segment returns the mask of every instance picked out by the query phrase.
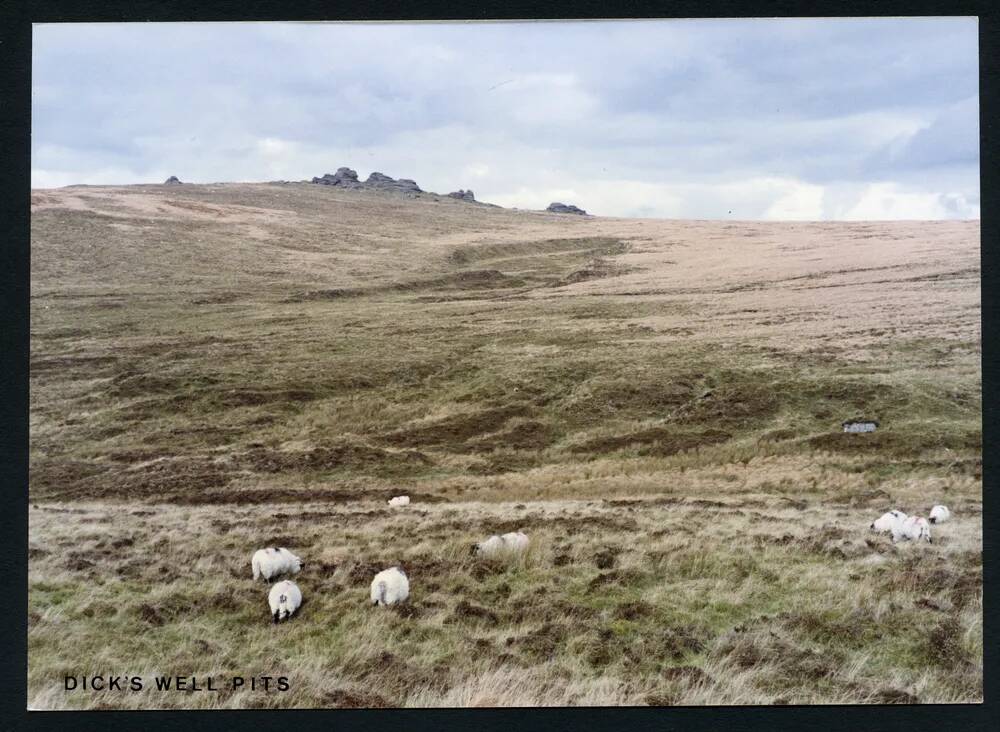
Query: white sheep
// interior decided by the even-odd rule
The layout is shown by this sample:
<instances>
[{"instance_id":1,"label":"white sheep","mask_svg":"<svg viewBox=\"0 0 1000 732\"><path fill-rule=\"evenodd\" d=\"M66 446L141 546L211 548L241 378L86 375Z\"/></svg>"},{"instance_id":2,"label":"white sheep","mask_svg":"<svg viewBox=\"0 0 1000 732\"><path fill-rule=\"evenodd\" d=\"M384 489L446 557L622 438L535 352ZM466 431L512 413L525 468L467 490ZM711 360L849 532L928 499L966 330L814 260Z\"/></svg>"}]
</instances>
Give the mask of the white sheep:
<instances>
[{"instance_id":1,"label":"white sheep","mask_svg":"<svg viewBox=\"0 0 1000 732\"><path fill-rule=\"evenodd\" d=\"M935 505L931 510L929 514L929 519L930 523L935 524L943 523L949 520L951 516L950 510L945 505Z\"/></svg>"},{"instance_id":2,"label":"white sheep","mask_svg":"<svg viewBox=\"0 0 1000 732\"><path fill-rule=\"evenodd\" d=\"M893 528L898 523L907 519L907 514L901 511L894 509L886 513L871 523L870 530L880 533L892 533Z\"/></svg>"},{"instance_id":3,"label":"white sheep","mask_svg":"<svg viewBox=\"0 0 1000 732\"><path fill-rule=\"evenodd\" d=\"M505 553L514 553L526 550L530 539L522 532L510 532L501 536L493 535L484 540L473 545L469 554L487 557L494 556Z\"/></svg>"},{"instance_id":4,"label":"white sheep","mask_svg":"<svg viewBox=\"0 0 1000 732\"><path fill-rule=\"evenodd\" d=\"M294 574L299 572L304 565L300 558L284 548L271 548L258 550L252 557L253 576L255 580L262 578L267 581L282 574Z\"/></svg>"},{"instance_id":5,"label":"white sheep","mask_svg":"<svg viewBox=\"0 0 1000 732\"><path fill-rule=\"evenodd\" d=\"M504 543L501 537L497 535L492 535L483 541L473 544L470 550L470 555L492 556L501 552L504 547Z\"/></svg>"},{"instance_id":6,"label":"white sheep","mask_svg":"<svg viewBox=\"0 0 1000 732\"><path fill-rule=\"evenodd\" d=\"M911 516L896 523L891 530L893 543L900 540L923 540L929 543L932 542L929 523L925 518L917 516Z\"/></svg>"},{"instance_id":7,"label":"white sheep","mask_svg":"<svg viewBox=\"0 0 1000 732\"><path fill-rule=\"evenodd\" d=\"M522 532L518 531L504 534L500 537L503 541L505 546L509 551L516 552L526 551L529 541L528 537Z\"/></svg>"},{"instance_id":8,"label":"white sheep","mask_svg":"<svg viewBox=\"0 0 1000 732\"><path fill-rule=\"evenodd\" d=\"M392 567L376 574L371 584L370 595L371 602L375 605L391 605L405 601L409 594L409 584L407 576L399 567Z\"/></svg>"},{"instance_id":9,"label":"white sheep","mask_svg":"<svg viewBox=\"0 0 1000 732\"><path fill-rule=\"evenodd\" d=\"M406 506L410 504L410 499L408 495L402 495L391 498L388 502L388 505L394 507L399 507Z\"/></svg>"},{"instance_id":10,"label":"white sheep","mask_svg":"<svg viewBox=\"0 0 1000 732\"><path fill-rule=\"evenodd\" d=\"M302 593L296 584L289 580L284 580L275 584L269 592L268 601L274 623L289 619L302 604Z\"/></svg>"}]
</instances>

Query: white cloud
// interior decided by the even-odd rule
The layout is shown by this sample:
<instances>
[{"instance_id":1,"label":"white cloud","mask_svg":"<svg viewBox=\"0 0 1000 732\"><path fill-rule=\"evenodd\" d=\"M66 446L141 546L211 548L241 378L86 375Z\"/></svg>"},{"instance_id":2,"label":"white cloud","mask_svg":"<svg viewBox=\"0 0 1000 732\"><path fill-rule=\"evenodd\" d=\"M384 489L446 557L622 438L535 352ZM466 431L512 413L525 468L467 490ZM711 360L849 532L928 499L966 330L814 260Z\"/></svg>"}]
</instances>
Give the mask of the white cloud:
<instances>
[{"instance_id":1,"label":"white cloud","mask_svg":"<svg viewBox=\"0 0 1000 732\"><path fill-rule=\"evenodd\" d=\"M573 202L591 212L599 212L603 215L623 217L663 217L668 218L817 220L823 218L823 188L791 179L753 178L730 182L708 183L647 183L623 180L579 181L575 187L534 189L522 186L489 200L498 204L542 209L552 201Z\"/></svg>"},{"instance_id":2,"label":"white cloud","mask_svg":"<svg viewBox=\"0 0 1000 732\"><path fill-rule=\"evenodd\" d=\"M855 203L841 212L837 213L836 218L846 220L932 220L954 218L978 218L980 214L979 204L958 193L934 193L919 191L905 190L896 183L882 182L868 185Z\"/></svg>"},{"instance_id":3,"label":"white cloud","mask_svg":"<svg viewBox=\"0 0 1000 732\"><path fill-rule=\"evenodd\" d=\"M473 164L467 165L463 168L463 174L468 177L483 178L490 174L490 169L489 165L483 164Z\"/></svg>"},{"instance_id":4,"label":"white cloud","mask_svg":"<svg viewBox=\"0 0 1000 732\"><path fill-rule=\"evenodd\" d=\"M263 155L270 156L278 156L291 154L295 148L295 143L275 138L264 138L257 141L257 148Z\"/></svg>"},{"instance_id":5,"label":"white cloud","mask_svg":"<svg viewBox=\"0 0 1000 732\"><path fill-rule=\"evenodd\" d=\"M762 218L773 220L822 220L824 216L824 188L821 186L798 182L789 183L789 190L785 193L780 195L763 214Z\"/></svg>"}]
</instances>

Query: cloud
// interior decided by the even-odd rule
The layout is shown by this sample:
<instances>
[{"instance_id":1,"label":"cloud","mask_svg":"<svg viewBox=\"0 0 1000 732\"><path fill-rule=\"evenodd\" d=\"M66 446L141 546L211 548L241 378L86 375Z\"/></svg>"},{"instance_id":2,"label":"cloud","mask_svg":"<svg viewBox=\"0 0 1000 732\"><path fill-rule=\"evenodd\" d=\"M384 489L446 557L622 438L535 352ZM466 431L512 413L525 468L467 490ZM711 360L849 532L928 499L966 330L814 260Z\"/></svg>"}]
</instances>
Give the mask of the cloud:
<instances>
[{"instance_id":1,"label":"cloud","mask_svg":"<svg viewBox=\"0 0 1000 732\"><path fill-rule=\"evenodd\" d=\"M835 218L846 220L930 220L954 218L980 218L980 209L978 198L971 200L962 193L933 193L921 191L905 190L897 183L875 183L866 186L854 202L841 208L836 214Z\"/></svg>"},{"instance_id":2,"label":"cloud","mask_svg":"<svg viewBox=\"0 0 1000 732\"><path fill-rule=\"evenodd\" d=\"M824 218L824 188L821 186L797 182L789 184L789 190L778 198L764 213L763 218L773 220L820 220Z\"/></svg>"},{"instance_id":3,"label":"cloud","mask_svg":"<svg viewBox=\"0 0 1000 732\"><path fill-rule=\"evenodd\" d=\"M871 171L923 171L945 167L978 167L979 157L979 113L978 96L973 96L941 108L929 123L899 135L890 140L873 154L866 167Z\"/></svg>"},{"instance_id":4,"label":"cloud","mask_svg":"<svg viewBox=\"0 0 1000 732\"><path fill-rule=\"evenodd\" d=\"M307 179L347 164L365 175L373 170L414 179L424 188L441 192L473 187L479 199L525 208L543 207L558 197L602 215L725 218L838 218L862 212L962 217L978 211L978 63L975 18L890 18L509 23L380 24L298 23L36 25L33 48L32 185L150 182L174 174L187 181Z\"/></svg>"}]
</instances>

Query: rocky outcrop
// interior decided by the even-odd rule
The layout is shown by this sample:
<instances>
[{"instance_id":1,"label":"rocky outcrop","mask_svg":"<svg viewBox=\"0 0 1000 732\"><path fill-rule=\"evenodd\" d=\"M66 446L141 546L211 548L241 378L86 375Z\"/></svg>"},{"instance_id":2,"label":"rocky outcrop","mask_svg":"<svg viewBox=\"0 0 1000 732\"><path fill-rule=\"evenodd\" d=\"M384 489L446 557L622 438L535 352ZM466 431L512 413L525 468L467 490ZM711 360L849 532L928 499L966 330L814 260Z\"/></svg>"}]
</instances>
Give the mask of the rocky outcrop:
<instances>
[{"instance_id":1,"label":"rocky outcrop","mask_svg":"<svg viewBox=\"0 0 1000 732\"><path fill-rule=\"evenodd\" d=\"M360 182L357 172L347 167L340 167L335 174L326 173L321 177L312 178L311 183L350 189L391 192L408 197L419 197L423 195L438 196L439 194L422 190L413 179L395 179L378 171L372 172L366 180ZM447 194L447 197L478 205L496 208L501 208L495 205L477 201L472 190L461 189ZM574 207L568 207L579 213L585 213Z\"/></svg>"},{"instance_id":2,"label":"rocky outcrop","mask_svg":"<svg viewBox=\"0 0 1000 732\"><path fill-rule=\"evenodd\" d=\"M348 188L361 188L365 186L359 181L357 172L347 167L341 167L333 174L326 173L321 177L314 177L311 183Z\"/></svg>"},{"instance_id":3,"label":"rocky outcrop","mask_svg":"<svg viewBox=\"0 0 1000 732\"><path fill-rule=\"evenodd\" d=\"M400 179L396 180L379 172L373 172L365 182L364 186L370 188L385 190L393 190L405 193L418 193L423 192L412 179Z\"/></svg>"},{"instance_id":4,"label":"rocky outcrop","mask_svg":"<svg viewBox=\"0 0 1000 732\"><path fill-rule=\"evenodd\" d=\"M183 183L176 177L172 175L164 181L164 185L179 185Z\"/></svg>"},{"instance_id":5,"label":"rocky outcrop","mask_svg":"<svg viewBox=\"0 0 1000 732\"><path fill-rule=\"evenodd\" d=\"M340 167L335 174L325 174L321 177L313 177L312 183L351 189L392 191L407 194L415 194L423 192L413 180L407 179L395 179L379 172L374 172L363 182L359 180L357 172L347 167Z\"/></svg>"},{"instance_id":6,"label":"rocky outcrop","mask_svg":"<svg viewBox=\"0 0 1000 732\"><path fill-rule=\"evenodd\" d=\"M546 211L554 213L567 214L586 215L586 211L574 205L569 205L558 202L553 202L547 207Z\"/></svg>"}]
</instances>

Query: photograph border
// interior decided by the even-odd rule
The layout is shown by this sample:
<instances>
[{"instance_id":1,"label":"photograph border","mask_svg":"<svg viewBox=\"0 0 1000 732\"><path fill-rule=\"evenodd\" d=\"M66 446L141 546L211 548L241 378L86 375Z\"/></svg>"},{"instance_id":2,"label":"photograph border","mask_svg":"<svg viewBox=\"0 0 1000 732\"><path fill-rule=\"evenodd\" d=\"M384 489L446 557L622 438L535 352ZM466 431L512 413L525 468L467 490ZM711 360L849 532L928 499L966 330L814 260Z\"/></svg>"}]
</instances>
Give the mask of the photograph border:
<instances>
[{"instance_id":1,"label":"photograph border","mask_svg":"<svg viewBox=\"0 0 1000 732\"><path fill-rule=\"evenodd\" d=\"M14 2L0 5L0 224L3 228L2 270L3 325L0 329L4 362L0 387L2 410L0 477L9 499L0 519L6 549L0 556L0 575L8 616L0 672L0 719L18 729L72 728L81 730L106 729L108 724L157 729L286 729L318 726L366 730L388 727L422 730L473 726L488 728L612 730L621 728L744 729L804 728L817 730L954 728L968 730L990 729L1000 718L997 679L998 617L997 568L998 502L992 495L998 473L996 445L999 437L997 405L998 364L997 325L1000 260L997 223L1000 152L994 136L998 129L997 83L1000 78L1000 26L996 5L985 2L725 2L721 0L663 2L569 3L480 2L461 6L440 1L327 3L318 0L174 1L141 0ZM30 161L31 33L32 23L209 21L614 19L643 18L925 16L979 16L980 90L981 262L983 457L984 704L960 705L736 707L643 707L458 709L27 712L27 627L28 391L30 271L29 215Z\"/></svg>"}]
</instances>

